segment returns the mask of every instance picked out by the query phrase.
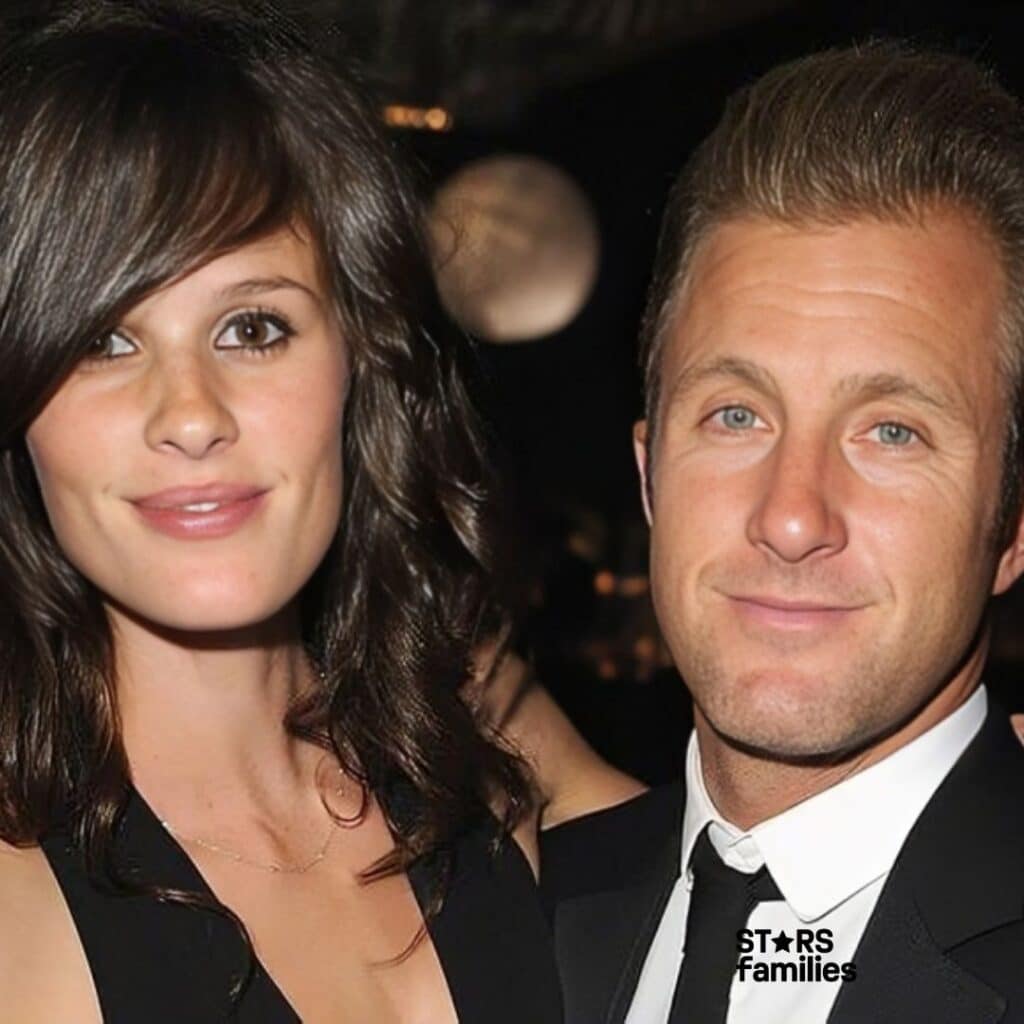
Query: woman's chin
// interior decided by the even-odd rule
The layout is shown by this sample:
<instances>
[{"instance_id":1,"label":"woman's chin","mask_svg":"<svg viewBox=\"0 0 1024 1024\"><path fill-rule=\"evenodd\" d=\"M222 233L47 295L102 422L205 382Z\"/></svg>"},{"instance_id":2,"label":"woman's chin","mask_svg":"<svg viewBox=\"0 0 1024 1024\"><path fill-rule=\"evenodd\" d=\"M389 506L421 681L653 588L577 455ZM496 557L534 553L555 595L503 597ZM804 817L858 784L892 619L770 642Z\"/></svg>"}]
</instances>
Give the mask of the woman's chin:
<instances>
[{"instance_id":1,"label":"woman's chin","mask_svg":"<svg viewBox=\"0 0 1024 1024\"><path fill-rule=\"evenodd\" d=\"M256 595L250 593L231 595L177 595L161 601L131 602L111 601L110 605L118 617L122 617L151 632L208 634L244 631L262 627L276 618L287 603L280 600L256 599Z\"/></svg>"}]
</instances>

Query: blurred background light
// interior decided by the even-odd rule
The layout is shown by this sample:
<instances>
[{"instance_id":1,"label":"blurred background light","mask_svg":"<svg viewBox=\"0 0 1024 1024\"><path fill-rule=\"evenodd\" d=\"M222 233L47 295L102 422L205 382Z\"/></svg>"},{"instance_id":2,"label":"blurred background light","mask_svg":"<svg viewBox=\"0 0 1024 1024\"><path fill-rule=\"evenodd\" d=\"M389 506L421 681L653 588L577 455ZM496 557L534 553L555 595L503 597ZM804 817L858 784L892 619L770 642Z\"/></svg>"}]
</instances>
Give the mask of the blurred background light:
<instances>
[{"instance_id":1,"label":"blurred background light","mask_svg":"<svg viewBox=\"0 0 1024 1024\"><path fill-rule=\"evenodd\" d=\"M471 332L491 342L504 343L534 340L561 331L580 313L596 281L599 258L599 239L594 214L583 192L568 175L546 161L531 156L503 155L472 161L448 178L436 192L430 216L440 292L451 315Z\"/></svg>"}]
</instances>

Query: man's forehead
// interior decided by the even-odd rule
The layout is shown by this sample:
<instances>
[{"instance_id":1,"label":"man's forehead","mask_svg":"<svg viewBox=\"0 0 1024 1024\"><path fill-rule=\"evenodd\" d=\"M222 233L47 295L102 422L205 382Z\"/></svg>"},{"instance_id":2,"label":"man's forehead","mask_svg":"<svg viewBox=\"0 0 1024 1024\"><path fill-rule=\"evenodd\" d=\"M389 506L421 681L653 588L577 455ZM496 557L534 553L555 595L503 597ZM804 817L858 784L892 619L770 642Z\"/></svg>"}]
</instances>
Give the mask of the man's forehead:
<instances>
[{"instance_id":1,"label":"man's forehead","mask_svg":"<svg viewBox=\"0 0 1024 1024\"><path fill-rule=\"evenodd\" d=\"M876 333L898 355L902 337L934 348L936 357L982 359L999 349L1005 300L1005 275L992 236L973 219L943 210L912 224L863 219L841 224L794 225L764 218L733 219L718 226L697 246L665 326L664 338L674 352L676 368L701 357L699 349L759 340L778 346L790 330L796 339L808 332L825 344L856 347ZM870 366L860 372L875 372L892 368Z\"/></svg>"},{"instance_id":2,"label":"man's forehead","mask_svg":"<svg viewBox=\"0 0 1024 1024\"><path fill-rule=\"evenodd\" d=\"M903 217L857 216L832 220L803 219L794 221L754 214L729 217L705 230L691 250L688 269L681 285L677 308L707 293L708 288L738 273L759 273L796 287L812 283L825 289L832 279L841 285L852 271L885 284L890 266L897 263L907 280L923 284L941 277L960 277L966 264L974 264L997 287L1004 275L1000 247L992 231L970 212L945 204ZM800 258L799 279L788 273ZM971 301L972 295L958 295L959 301Z\"/></svg>"}]
</instances>

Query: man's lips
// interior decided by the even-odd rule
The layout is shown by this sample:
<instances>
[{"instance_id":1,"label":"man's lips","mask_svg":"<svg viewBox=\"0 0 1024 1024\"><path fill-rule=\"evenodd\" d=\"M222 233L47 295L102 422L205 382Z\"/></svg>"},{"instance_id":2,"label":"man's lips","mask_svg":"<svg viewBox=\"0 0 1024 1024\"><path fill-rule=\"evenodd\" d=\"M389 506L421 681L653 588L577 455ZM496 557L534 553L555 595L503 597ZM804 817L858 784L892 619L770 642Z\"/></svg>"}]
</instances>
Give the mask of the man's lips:
<instances>
[{"instance_id":1,"label":"man's lips","mask_svg":"<svg viewBox=\"0 0 1024 1024\"><path fill-rule=\"evenodd\" d=\"M806 611L851 611L863 606L831 601L809 600L797 600L771 596L751 595L744 595L728 595L734 600L758 605L776 610L797 612Z\"/></svg>"},{"instance_id":2,"label":"man's lips","mask_svg":"<svg viewBox=\"0 0 1024 1024\"><path fill-rule=\"evenodd\" d=\"M763 625L791 629L808 629L838 624L853 613L864 608L864 604L849 604L840 602L784 598L771 595L726 595L737 612L746 620Z\"/></svg>"}]
</instances>

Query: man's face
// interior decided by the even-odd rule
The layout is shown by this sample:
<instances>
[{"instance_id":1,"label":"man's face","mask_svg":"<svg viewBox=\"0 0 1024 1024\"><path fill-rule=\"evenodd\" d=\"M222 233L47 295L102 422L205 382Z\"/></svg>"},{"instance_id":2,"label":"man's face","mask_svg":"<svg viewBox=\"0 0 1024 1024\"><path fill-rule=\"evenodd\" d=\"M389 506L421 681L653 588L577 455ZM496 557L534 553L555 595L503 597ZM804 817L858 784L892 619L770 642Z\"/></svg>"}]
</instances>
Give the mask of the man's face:
<instances>
[{"instance_id":1,"label":"man's face","mask_svg":"<svg viewBox=\"0 0 1024 1024\"><path fill-rule=\"evenodd\" d=\"M1020 571L1016 546L1005 554L993 550L1006 410L998 369L999 327L1004 280L996 250L985 232L959 215L935 213L913 227L865 220L838 227L794 227L759 219L732 221L715 229L698 249L687 288L666 338L659 422L652 449L652 581L655 604L668 644L703 716L725 738L780 758L843 753L868 744L908 719L956 673L973 640L990 593L1008 588ZM636 450L644 469L642 425Z\"/></svg>"}]
</instances>

